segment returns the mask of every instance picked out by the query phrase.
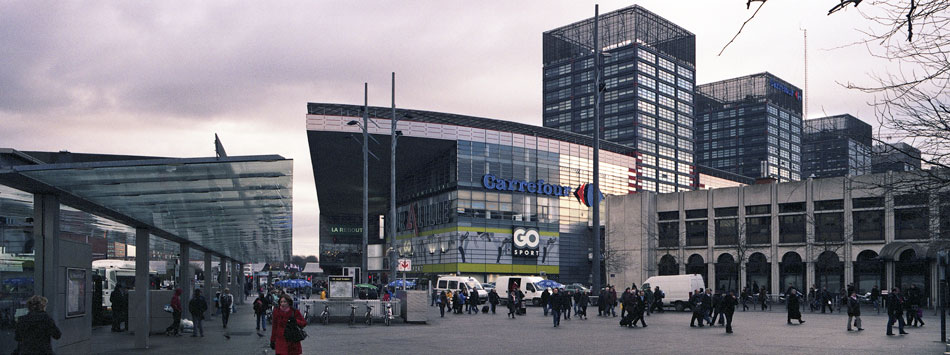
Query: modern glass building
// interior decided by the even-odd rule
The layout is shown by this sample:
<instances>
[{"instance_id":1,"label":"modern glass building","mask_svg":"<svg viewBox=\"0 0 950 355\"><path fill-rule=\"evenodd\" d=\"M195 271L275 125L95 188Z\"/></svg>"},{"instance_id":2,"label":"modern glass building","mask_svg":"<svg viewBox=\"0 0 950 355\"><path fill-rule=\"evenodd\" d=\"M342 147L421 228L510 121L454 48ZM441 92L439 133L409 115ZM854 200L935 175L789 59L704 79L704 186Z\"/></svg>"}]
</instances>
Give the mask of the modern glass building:
<instances>
[{"instance_id":1,"label":"modern glass building","mask_svg":"<svg viewBox=\"0 0 950 355\"><path fill-rule=\"evenodd\" d=\"M398 225L394 248L397 257L412 259L412 275L430 277L440 274L464 274L487 280L506 274L544 275L562 282L590 282L591 238L591 218L588 205L583 202L593 199L577 192L592 181L592 140L589 136L548 128L490 119L426 111L396 110L400 135L396 151L396 169ZM361 136L361 128L346 123L362 118L362 106L310 103L308 107L307 130L320 208L320 266L331 274L345 267L359 267L361 233L349 232L362 226L362 167L361 146L353 139ZM379 160L371 158L369 164L369 218L372 244L383 244L390 231L379 230L379 221L389 213L391 108L369 107L369 134L381 144L371 143L369 148ZM637 157L633 148L604 141L600 154L600 188L605 195L622 195L638 191ZM528 230L527 234L515 234L519 227ZM383 271L370 266L370 275ZM332 233L333 228L342 228L342 233Z\"/></svg>"},{"instance_id":2,"label":"modern glass building","mask_svg":"<svg viewBox=\"0 0 950 355\"><path fill-rule=\"evenodd\" d=\"M795 86L767 72L766 72L697 86L696 106L697 112L697 160L699 164L753 178L772 177L780 181L795 181L801 178L802 91Z\"/></svg>"},{"instance_id":3,"label":"modern glass building","mask_svg":"<svg viewBox=\"0 0 950 355\"><path fill-rule=\"evenodd\" d=\"M871 173L871 153L872 129L870 125L849 114L845 114L808 120L804 120L804 133L802 137L802 172L804 176L819 178L852 175L862 175Z\"/></svg>"},{"instance_id":4,"label":"modern glass building","mask_svg":"<svg viewBox=\"0 0 950 355\"><path fill-rule=\"evenodd\" d=\"M601 117L602 138L635 149L637 153L638 188L649 191L669 192L691 190L697 186L697 174L694 168L694 144L693 129L695 70L695 35L642 7L636 5L600 15L599 23L600 44L604 53L602 75L604 88ZM594 19L590 18L543 33L543 126L590 136L593 132L595 85L593 30Z\"/></svg>"},{"instance_id":5,"label":"modern glass building","mask_svg":"<svg viewBox=\"0 0 950 355\"><path fill-rule=\"evenodd\" d=\"M873 146L872 150L872 173L881 173L889 171L909 171L921 169L921 154L920 150L906 143L900 142L887 145L882 144Z\"/></svg>"}]
</instances>

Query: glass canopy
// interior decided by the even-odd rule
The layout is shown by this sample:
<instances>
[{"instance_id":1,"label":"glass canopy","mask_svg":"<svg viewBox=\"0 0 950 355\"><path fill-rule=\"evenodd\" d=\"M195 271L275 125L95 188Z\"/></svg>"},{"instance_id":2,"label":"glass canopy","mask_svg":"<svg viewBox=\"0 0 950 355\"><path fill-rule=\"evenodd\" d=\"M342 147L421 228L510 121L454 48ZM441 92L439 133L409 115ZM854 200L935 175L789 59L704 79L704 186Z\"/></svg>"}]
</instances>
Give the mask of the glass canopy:
<instances>
[{"instance_id":1,"label":"glass canopy","mask_svg":"<svg viewBox=\"0 0 950 355\"><path fill-rule=\"evenodd\" d=\"M87 163L49 164L12 167L19 175L74 197L102 207L108 218L118 218L120 222L149 228L153 234L175 241L193 243L195 247L245 263L290 260L292 245L292 184L293 160L274 155L266 156L178 159L160 159Z\"/></svg>"}]
</instances>

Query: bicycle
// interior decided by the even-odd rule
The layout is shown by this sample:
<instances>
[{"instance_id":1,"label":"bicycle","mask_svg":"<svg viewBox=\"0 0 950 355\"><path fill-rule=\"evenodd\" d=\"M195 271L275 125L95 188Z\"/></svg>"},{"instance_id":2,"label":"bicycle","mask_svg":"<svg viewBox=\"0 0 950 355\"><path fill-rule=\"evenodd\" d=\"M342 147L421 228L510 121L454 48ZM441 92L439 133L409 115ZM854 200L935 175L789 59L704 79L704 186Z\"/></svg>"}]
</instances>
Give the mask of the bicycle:
<instances>
[{"instance_id":1,"label":"bicycle","mask_svg":"<svg viewBox=\"0 0 950 355\"><path fill-rule=\"evenodd\" d=\"M323 325L327 325L329 321L329 317L330 313L329 308L330 310L329 303L326 303L325 306L324 310L320 316L322 321Z\"/></svg>"},{"instance_id":2,"label":"bicycle","mask_svg":"<svg viewBox=\"0 0 950 355\"><path fill-rule=\"evenodd\" d=\"M385 313L384 322L386 326L390 326L393 319L393 313L392 306L391 302L387 303L386 304L386 311Z\"/></svg>"},{"instance_id":3,"label":"bicycle","mask_svg":"<svg viewBox=\"0 0 950 355\"><path fill-rule=\"evenodd\" d=\"M351 312L349 319L349 325L351 326L355 325L356 319L355 309L357 308L355 304L350 304Z\"/></svg>"},{"instance_id":4,"label":"bicycle","mask_svg":"<svg viewBox=\"0 0 950 355\"><path fill-rule=\"evenodd\" d=\"M372 318L372 309L373 307L368 304L365 305L366 307L365 322L367 326L371 326L373 321Z\"/></svg>"}]
</instances>

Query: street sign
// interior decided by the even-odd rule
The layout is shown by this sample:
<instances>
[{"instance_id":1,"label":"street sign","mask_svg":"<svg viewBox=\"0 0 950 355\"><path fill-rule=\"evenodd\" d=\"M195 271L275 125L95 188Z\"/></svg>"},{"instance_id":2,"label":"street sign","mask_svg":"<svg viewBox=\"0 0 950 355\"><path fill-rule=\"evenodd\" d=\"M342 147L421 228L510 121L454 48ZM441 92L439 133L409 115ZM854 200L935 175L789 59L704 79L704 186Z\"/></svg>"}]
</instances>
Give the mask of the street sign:
<instances>
[{"instance_id":1,"label":"street sign","mask_svg":"<svg viewBox=\"0 0 950 355\"><path fill-rule=\"evenodd\" d=\"M404 272L408 272L412 270L411 259L398 259L398 264L397 271Z\"/></svg>"}]
</instances>

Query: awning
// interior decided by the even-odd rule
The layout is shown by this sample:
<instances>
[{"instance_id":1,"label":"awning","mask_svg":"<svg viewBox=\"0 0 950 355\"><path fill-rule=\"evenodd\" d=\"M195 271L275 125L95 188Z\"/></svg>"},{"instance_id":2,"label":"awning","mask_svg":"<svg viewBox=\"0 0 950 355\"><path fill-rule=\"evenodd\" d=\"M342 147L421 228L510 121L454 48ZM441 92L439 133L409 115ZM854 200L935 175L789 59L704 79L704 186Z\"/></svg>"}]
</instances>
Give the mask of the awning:
<instances>
[{"instance_id":1,"label":"awning","mask_svg":"<svg viewBox=\"0 0 950 355\"><path fill-rule=\"evenodd\" d=\"M309 263L306 263L302 273L322 273L324 272L322 268L320 267L319 263L307 262Z\"/></svg>"},{"instance_id":2,"label":"awning","mask_svg":"<svg viewBox=\"0 0 950 355\"><path fill-rule=\"evenodd\" d=\"M881 249L880 256L881 259L891 261L895 261L899 259L901 253L909 249L914 250L916 258L925 258L927 254L925 248L918 244L899 241L895 241L887 244Z\"/></svg>"},{"instance_id":3,"label":"awning","mask_svg":"<svg viewBox=\"0 0 950 355\"><path fill-rule=\"evenodd\" d=\"M292 244L292 183L293 161L277 155L257 156L206 158L162 159L15 166L0 171L0 183L31 193L45 193L57 195L64 204L117 221L135 228L148 228L152 234L172 241L192 243L195 248L242 262L258 262L290 259Z\"/></svg>"}]
</instances>

